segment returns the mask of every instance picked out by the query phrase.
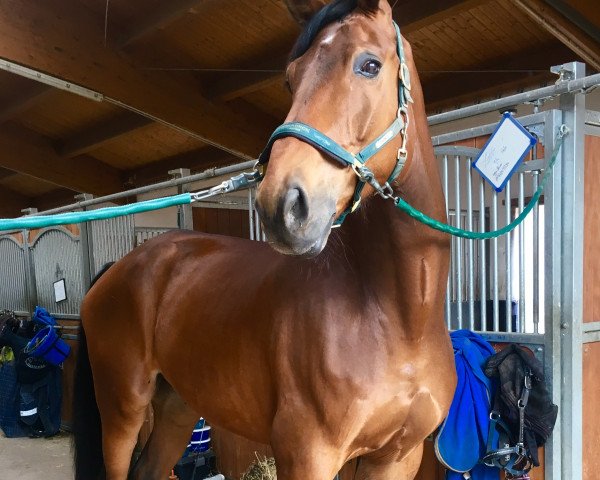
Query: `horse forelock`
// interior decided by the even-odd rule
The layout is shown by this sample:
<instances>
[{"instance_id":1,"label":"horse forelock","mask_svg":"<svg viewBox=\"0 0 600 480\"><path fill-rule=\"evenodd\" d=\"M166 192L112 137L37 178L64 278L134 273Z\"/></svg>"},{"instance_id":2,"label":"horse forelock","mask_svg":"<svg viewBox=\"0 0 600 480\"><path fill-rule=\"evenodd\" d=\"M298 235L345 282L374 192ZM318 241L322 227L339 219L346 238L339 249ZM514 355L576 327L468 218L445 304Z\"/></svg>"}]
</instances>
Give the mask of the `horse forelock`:
<instances>
[{"instance_id":1,"label":"horse forelock","mask_svg":"<svg viewBox=\"0 0 600 480\"><path fill-rule=\"evenodd\" d=\"M340 21L359 8L359 0L336 0L322 7L311 19L306 25L297 40L291 52L289 59L290 62L304 55L310 47L317 35L327 26L336 21ZM360 7L360 13L369 16L374 14L377 10L377 8Z\"/></svg>"}]
</instances>

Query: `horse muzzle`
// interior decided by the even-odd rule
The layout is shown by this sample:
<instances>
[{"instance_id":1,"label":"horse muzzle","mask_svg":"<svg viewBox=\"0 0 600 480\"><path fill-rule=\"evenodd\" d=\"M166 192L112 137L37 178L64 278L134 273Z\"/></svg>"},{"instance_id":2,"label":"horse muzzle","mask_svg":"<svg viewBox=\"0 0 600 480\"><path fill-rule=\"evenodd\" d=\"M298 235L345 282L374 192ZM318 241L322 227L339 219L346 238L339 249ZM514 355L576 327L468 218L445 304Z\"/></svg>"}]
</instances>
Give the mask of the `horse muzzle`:
<instances>
[{"instance_id":1,"label":"horse muzzle","mask_svg":"<svg viewBox=\"0 0 600 480\"><path fill-rule=\"evenodd\" d=\"M307 257L313 257L320 253L326 244L335 215L335 202L333 198L329 198L324 194L310 197L302 186L295 184L283 189L275 198L270 198L268 191L259 187L256 205L268 242L275 250L283 254Z\"/></svg>"}]
</instances>

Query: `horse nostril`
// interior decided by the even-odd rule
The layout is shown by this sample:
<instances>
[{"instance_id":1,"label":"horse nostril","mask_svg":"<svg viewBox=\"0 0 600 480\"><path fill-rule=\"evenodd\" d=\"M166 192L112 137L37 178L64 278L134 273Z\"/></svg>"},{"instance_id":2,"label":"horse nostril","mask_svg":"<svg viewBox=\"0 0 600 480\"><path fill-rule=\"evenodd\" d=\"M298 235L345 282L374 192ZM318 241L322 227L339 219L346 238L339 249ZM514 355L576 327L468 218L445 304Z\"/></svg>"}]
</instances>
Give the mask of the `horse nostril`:
<instances>
[{"instance_id":1,"label":"horse nostril","mask_svg":"<svg viewBox=\"0 0 600 480\"><path fill-rule=\"evenodd\" d=\"M305 193L301 188L291 188L287 193L284 200L283 213L285 225L289 228L294 228L296 229L302 227L308 216L308 206Z\"/></svg>"}]
</instances>

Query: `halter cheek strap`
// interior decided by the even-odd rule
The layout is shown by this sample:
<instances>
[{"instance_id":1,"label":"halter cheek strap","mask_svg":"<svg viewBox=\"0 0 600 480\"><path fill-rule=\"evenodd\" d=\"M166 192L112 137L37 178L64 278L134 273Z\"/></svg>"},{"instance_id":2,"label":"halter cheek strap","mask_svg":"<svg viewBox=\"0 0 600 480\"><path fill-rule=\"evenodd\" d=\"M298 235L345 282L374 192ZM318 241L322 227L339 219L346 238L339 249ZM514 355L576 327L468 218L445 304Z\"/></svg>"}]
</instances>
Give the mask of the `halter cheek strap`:
<instances>
[{"instance_id":1,"label":"halter cheek strap","mask_svg":"<svg viewBox=\"0 0 600 480\"><path fill-rule=\"evenodd\" d=\"M366 166L366 162L398 135L402 134L402 145L398 152L396 165L385 183L389 185L400 173L407 156L406 149L408 122L407 106L412 100L410 93L410 74L406 64L399 26L394 22L397 38L397 51L400 61L398 95L399 108L396 117L390 126L373 141L356 154L351 153L325 134L307 124L300 122L288 122L278 127L271 136L265 148L259 157L257 164L262 165L268 163L273 145L279 139L286 137L293 137L305 142L326 154L346 167L351 167L359 178L353 197L351 205L339 216L334 225L340 226L348 214L356 210L360 204L361 194L366 183L377 183L371 170Z\"/></svg>"}]
</instances>

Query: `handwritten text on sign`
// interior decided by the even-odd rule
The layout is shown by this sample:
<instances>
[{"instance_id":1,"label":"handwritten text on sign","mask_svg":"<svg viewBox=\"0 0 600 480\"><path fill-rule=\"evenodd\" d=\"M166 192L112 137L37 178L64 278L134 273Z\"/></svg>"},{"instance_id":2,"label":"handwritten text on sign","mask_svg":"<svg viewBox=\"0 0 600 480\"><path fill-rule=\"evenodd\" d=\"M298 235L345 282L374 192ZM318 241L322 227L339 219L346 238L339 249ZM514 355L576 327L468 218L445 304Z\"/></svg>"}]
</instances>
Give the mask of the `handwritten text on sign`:
<instances>
[{"instance_id":1,"label":"handwritten text on sign","mask_svg":"<svg viewBox=\"0 0 600 480\"><path fill-rule=\"evenodd\" d=\"M510 114L506 114L496 130L475 161L473 167L480 172L485 179L498 191L502 191L514 171L535 143L535 138L527 132Z\"/></svg>"}]
</instances>

